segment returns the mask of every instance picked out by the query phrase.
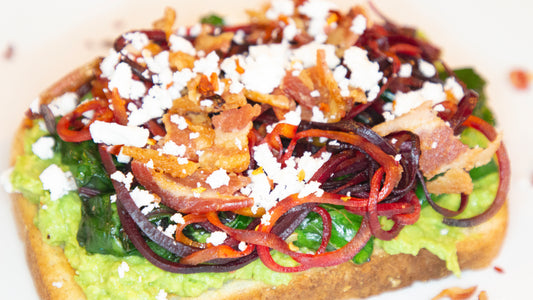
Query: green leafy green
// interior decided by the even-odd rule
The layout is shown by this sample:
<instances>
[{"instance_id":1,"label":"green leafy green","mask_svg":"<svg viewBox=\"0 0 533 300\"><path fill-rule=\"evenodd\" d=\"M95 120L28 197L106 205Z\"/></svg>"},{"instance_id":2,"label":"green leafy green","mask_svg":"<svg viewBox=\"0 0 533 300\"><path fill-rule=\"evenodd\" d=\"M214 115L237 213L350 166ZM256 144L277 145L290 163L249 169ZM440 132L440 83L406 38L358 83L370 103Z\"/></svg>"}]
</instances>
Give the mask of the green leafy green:
<instances>
[{"instance_id":1,"label":"green leafy green","mask_svg":"<svg viewBox=\"0 0 533 300\"><path fill-rule=\"evenodd\" d=\"M344 247L354 237L358 230L362 221L362 217L348 212L346 209L330 205L323 206L328 211L332 219L332 234L326 250L330 251ZM311 212L295 231L297 235L297 240L293 243L303 250L316 251L320 246L322 239L323 227L322 219L317 213ZM352 260L356 263L360 264L369 260L373 250L373 238L365 245L364 249L357 254Z\"/></svg>"},{"instance_id":2,"label":"green leafy green","mask_svg":"<svg viewBox=\"0 0 533 300\"><path fill-rule=\"evenodd\" d=\"M224 18L218 15L214 14L210 14L201 18L200 22L203 24L207 24L220 27L225 25L225 21Z\"/></svg>"},{"instance_id":3,"label":"green leafy green","mask_svg":"<svg viewBox=\"0 0 533 300\"><path fill-rule=\"evenodd\" d=\"M110 194L104 194L91 197L81 197L82 203L81 209L82 217L77 235L77 239L80 246L85 247L89 253L111 254L117 256L123 256L132 254L132 250L128 245L124 246L128 241L121 229L122 227L117 212L116 203L111 203L110 198Z\"/></svg>"},{"instance_id":4,"label":"green leafy green","mask_svg":"<svg viewBox=\"0 0 533 300\"><path fill-rule=\"evenodd\" d=\"M73 143L65 142L58 137L56 139L56 151L60 151L62 163L68 166L76 181L77 187L85 187L97 190L103 192L108 192L113 191L113 187L111 181L107 175L101 162L97 146L94 142L90 140L79 143Z\"/></svg>"}]
</instances>

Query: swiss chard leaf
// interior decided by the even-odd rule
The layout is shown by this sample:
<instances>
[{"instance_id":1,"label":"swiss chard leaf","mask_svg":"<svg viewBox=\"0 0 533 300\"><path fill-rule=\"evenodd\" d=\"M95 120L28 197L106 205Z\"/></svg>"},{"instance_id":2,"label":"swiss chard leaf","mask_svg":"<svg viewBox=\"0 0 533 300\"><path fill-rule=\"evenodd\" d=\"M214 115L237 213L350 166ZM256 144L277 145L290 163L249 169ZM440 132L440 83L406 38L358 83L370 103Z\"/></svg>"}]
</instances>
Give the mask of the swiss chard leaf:
<instances>
[{"instance_id":1,"label":"swiss chard leaf","mask_svg":"<svg viewBox=\"0 0 533 300\"><path fill-rule=\"evenodd\" d=\"M343 247L354 237L358 230L362 221L362 217L351 213L343 208L329 205L324 205L330 214L332 221L332 234L327 248L329 252ZM318 214L311 212L295 231L297 234L297 240L293 242L296 246L314 251L318 249L321 243L323 230L322 219ZM359 264L368 261L373 251L373 238L366 245L352 260Z\"/></svg>"},{"instance_id":2,"label":"swiss chard leaf","mask_svg":"<svg viewBox=\"0 0 533 300\"><path fill-rule=\"evenodd\" d=\"M58 137L56 139L56 145L57 149L61 154L62 163L68 166L76 181L77 187L85 187L97 190L103 192L108 192L113 191L112 183L105 171L101 162L97 146L93 141L86 141L79 143L73 143L65 142Z\"/></svg>"},{"instance_id":3,"label":"swiss chard leaf","mask_svg":"<svg viewBox=\"0 0 533 300\"><path fill-rule=\"evenodd\" d=\"M110 198L110 194L101 194L93 197L81 197L82 203L81 209L82 217L77 235L78 243L90 253L111 254L120 257L134 253L132 247L126 243L130 242L122 231L122 227L117 212L116 203L111 203Z\"/></svg>"}]
</instances>

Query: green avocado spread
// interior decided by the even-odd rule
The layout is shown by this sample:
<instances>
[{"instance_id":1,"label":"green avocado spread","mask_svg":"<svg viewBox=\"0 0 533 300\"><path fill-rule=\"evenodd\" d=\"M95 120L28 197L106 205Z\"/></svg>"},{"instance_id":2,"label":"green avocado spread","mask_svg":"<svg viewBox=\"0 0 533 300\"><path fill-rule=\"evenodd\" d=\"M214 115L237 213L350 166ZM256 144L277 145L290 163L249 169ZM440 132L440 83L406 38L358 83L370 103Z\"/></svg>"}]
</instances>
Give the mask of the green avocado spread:
<instances>
[{"instance_id":1,"label":"green avocado spread","mask_svg":"<svg viewBox=\"0 0 533 300\"><path fill-rule=\"evenodd\" d=\"M108 254L88 253L85 248L80 246L77 236L81 220L82 201L76 192L71 192L55 201L51 200L49 192L43 189L39 176L43 170L53 163L68 171L68 167L61 164L60 155L57 151L52 159L42 160L32 153L31 146L39 137L48 134L37 125L26 131L24 143L25 154L18 157L11 178L14 190L20 192L28 199L40 207L35 223L41 232L44 240L53 245L62 247L70 263L76 271L76 280L83 289L89 299L108 299L153 298L162 290L169 294L184 296L197 296L209 289L218 288L228 281L235 279L248 279L259 280L272 285L287 284L291 278L290 274L277 273L267 268L258 260L237 271L225 273L177 274L166 272L152 265L145 259L137 255L127 255L120 257ZM460 272L457 260L455 244L462 236L461 229L449 227L442 224L442 216L426 205L421 212L419 221L413 225L405 227L398 237L391 241L374 240L374 247L380 247L390 254L405 253L416 255L420 249L425 248L444 260L450 270L459 276ZM461 217L478 214L488 207L493 199L498 183L498 174L492 169L479 172L474 180L475 189L470 198L469 206ZM459 195L446 195L437 197L438 204L453 209L459 204ZM472 131L466 131L463 135L463 141L468 144L479 144L483 147L483 137ZM274 252L274 259L285 265L294 265L292 259ZM344 218L345 213L341 211L332 215ZM313 221L309 221L306 226L311 227Z\"/></svg>"}]
</instances>

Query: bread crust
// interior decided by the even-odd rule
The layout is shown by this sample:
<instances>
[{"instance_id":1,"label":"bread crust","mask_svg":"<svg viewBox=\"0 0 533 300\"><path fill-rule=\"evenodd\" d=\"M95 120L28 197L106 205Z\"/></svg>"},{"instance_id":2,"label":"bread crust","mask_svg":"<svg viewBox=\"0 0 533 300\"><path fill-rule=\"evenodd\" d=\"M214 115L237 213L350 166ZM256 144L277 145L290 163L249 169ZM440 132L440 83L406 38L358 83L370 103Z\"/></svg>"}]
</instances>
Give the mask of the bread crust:
<instances>
[{"instance_id":1,"label":"bread crust","mask_svg":"<svg viewBox=\"0 0 533 300\"><path fill-rule=\"evenodd\" d=\"M370 262L360 265L349 262L337 266L325 268L316 268L296 274L288 285L273 287L261 282L246 280L236 280L225 284L221 289L210 290L198 297L189 299L325 299L362 298L411 285L414 281L425 281L444 277L450 274L444 261L423 248L416 256L405 254L389 255L380 249L375 249ZM75 273L60 247L51 246L44 241L40 232L34 224L34 220L38 207L15 192L12 196L18 222L19 232L26 245L26 256L38 293L42 299L86 299L84 292L75 280ZM507 231L508 213L507 203L491 220L478 226L465 229L466 237L457 244L460 269L478 269L487 267L499 252ZM13 166L16 156L23 154L23 125L14 139L11 160ZM61 282L61 288L56 284Z\"/></svg>"}]
</instances>

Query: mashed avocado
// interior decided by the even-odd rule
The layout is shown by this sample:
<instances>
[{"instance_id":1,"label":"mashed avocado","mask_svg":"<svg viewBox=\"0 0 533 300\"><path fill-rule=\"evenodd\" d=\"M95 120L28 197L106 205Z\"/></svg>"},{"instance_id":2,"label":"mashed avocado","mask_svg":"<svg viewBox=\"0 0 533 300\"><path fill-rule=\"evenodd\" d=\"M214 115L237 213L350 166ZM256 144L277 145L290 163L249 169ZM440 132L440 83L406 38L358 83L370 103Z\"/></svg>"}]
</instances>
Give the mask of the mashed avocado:
<instances>
[{"instance_id":1,"label":"mashed avocado","mask_svg":"<svg viewBox=\"0 0 533 300\"><path fill-rule=\"evenodd\" d=\"M60 165L57 155L49 160L42 160L32 153L31 146L38 138L46 134L39 126L35 126L25 132L24 149L26 154L18 157L12 174L12 183L15 190L21 192L28 200L41 206L34 222L43 235L43 239L53 245L62 247L69 262L77 272L76 280L84 290L89 299L144 299L153 298L162 290L170 294L176 294L182 296L196 296L211 288L219 288L227 281L233 279L250 279L259 280L272 285L287 284L291 278L291 274L276 273L267 268L258 260L239 270L227 273L179 274L172 274L155 267L142 257L136 256L116 257L111 255L89 254L78 243L76 238L79 224L81 219L81 201L77 194L72 192L55 201L51 200L48 191L43 190L39 177L42 171L51 164ZM274 258L283 265L290 265L294 263L291 259L274 252Z\"/></svg>"},{"instance_id":2,"label":"mashed avocado","mask_svg":"<svg viewBox=\"0 0 533 300\"><path fill-rule=\"evenodd\" d=\"M70 264L77 270L76 280L84 290L89 299L112 299L153 298L162 290L168 293L183 296L196 296L211 288L221 287L226 281L234 279L251 279L258 280L274 285L288 284L292 275L273 272L258 260L239 270L227 273L179 274L172 274L161 270L139 256L116 257L111 255L89 254L78 243L76 237L81 217L81 201L77 194L72 192L55 201L51 200L48 191L43 190L39 177L42 171L52 163L60 165L57 153L51 160L41 160L31 152L31 146L38 138L46 134L38 125L26 131L24 146L26 154L18 157L12 175L12 182L14 189L20 192L28 199L40 207L35 223L47 241L53 245L63 247ZM461 230L443 225L441 216L433 211L429 206L422 210L419 223L406 227L395 240L387 242L375 240L377 244L390 254L401 253L416 254L422 248L426 248L447 262L448 268L458 275L459 271L455 250L455 242L461 238ZM491 203L498 181L497 174L490 174L475 181L475 191L471 198L469 209L464 214L473 215L485 209ZM439 199L439 204L452 208L457 205L458 197L454 195L448 195ZM292 259L274 252L274 258L284 265L294 265Z\"/></svg>"},{"instance_id":3,"label":"mashed avocado","mask_svg":"<svg viewBox=\"0 0 533 300\"><path fill-rule=\"evenodd\" d=\"M421 210L419 221L415 224L404 227L398 236L394 239L390 241L386 241L376 240L376 244L388 253L392 255L402 253L417 255L420 249L425 248L446 262L447 268L452 271L455 275L460 276L460 271L455 244L463 235L461 228L448 226L442 223L443 217L428 205ZM494 161L484 166L473 170L470 174L476 173L474 184L474 190L469 199L469 204L465 210L457 218L468 218L479 214L486 210L492 202L497 191L499 179L498 174L494 168ZM471 147L478 145L482 147L486 147L488 142L486 138L481 134L474 130L467 128L463 133L461 137L462 142ZM439 205L452 210L457 210L460 203L460 195L456 194L449 194L447 195L441 195L436 198ZM384 219L384 226L390 228L393 224Z\"/></svg>"}]
</instances>

